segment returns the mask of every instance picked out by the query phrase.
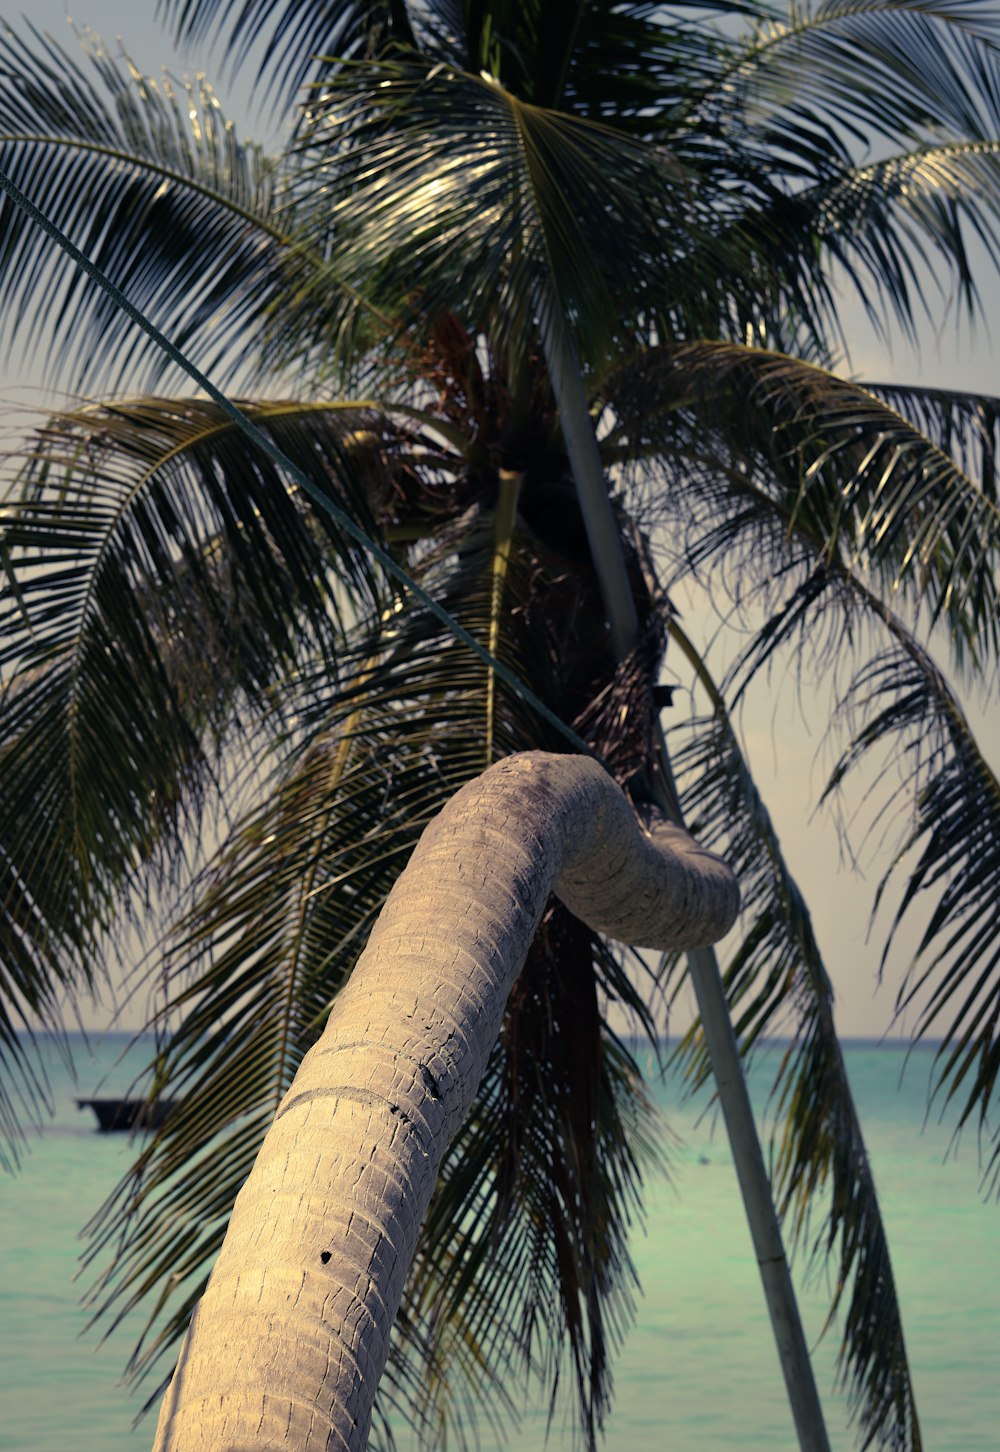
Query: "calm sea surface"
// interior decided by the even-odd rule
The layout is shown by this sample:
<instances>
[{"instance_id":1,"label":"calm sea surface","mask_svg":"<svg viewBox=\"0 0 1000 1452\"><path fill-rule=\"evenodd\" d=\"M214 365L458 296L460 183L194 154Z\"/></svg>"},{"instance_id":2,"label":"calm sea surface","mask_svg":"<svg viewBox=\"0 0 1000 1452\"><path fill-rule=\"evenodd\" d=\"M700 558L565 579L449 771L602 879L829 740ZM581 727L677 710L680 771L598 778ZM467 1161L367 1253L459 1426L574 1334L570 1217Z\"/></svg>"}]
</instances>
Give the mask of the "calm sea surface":
<instances>
[{"instance_id":1,"label":"calm sea surface","mask_svg":"<svg viewBox=\"0 0 1000 1452\"><path fill-rule=\"evenodd\" d=\"M794 1442L727 1147L720 1129L668 1081L656 1090L670 1125L683 1139L673 1156L673 1179L650 1187L647 1228L633 1247L643 1287L637 1322L616 1367L617 1398L605 1443L610 1452L793 1448ZM127 1040L110 1035L85 1047L77 1040L77 1084L55 1058L51 1073L56 1113L15 1176L0 1179L0 1446L6 1452L138 1452L152 1443L153 1421L131 1426L139 1401L116 1384L136 1327L122 1326L99 1348L79 1304L78 1232L116 1182L130 1156L127 1138L96 1134L89 1114L76 1110L74 1095L124 1092L138 1060L115 1064ZM898 1048L855 1044L848 1047L848 1067L861 1110L891 1241L928 1452L995 1452L1000 1446L1000 1207L981 1193L974 1136L949 1157L949 1126L924 1122L929 1052L914 1054L899 1088L904 1056ZM841 1398L832 1390L836 1340L827 1337L815 1354L833 1445L838 1452L854 1447ZM530 1412L507 1444L516 1452L540 1452L545 1444L545 1419ZM805 1292L803 1302L809 1336L817 1335L824 1316L823 1286ZM547 1445L554 1452L568 1452L573 1440L557 1420ZM763 1101L767 1075L758 1070L754 1086Z\"/></svg>"}]
</instances>

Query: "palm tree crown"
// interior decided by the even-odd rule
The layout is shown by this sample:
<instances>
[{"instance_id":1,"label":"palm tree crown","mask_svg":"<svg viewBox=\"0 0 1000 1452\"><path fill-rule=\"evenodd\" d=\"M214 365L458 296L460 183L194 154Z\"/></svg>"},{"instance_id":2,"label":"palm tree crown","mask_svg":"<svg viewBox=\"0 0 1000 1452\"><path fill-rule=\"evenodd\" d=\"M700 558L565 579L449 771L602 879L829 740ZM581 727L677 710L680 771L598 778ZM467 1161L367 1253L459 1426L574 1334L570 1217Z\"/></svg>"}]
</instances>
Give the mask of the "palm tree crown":
<instances>
[{"instance_id":1,"label":"palm tree crown","mask_svg":"<svg viewBox=\"0 0 1000 1452\"><path fill-rule=\"evenodd\" d=\"M180 94L85 41L82 61L32 32L0 40L0 165L198 365L241 390L245 412L315 488L353 519L604 762L640 808L676 791L696 832L740 873L745 911L724 972L742 1043L791 1027L796 1042L780 1066L774 1184L793 1236L830 1266L843 1329L842 1375L863 1445L921 1445L888 1250L837 1038L823 954L733 722L737 701L775 662L836 661L844 731L828 793L875 760L875 801L906 790L907 822L887 861L901 906L930 901L917 959L899 994L940 1035L939 1082L965 1120L985 1122L998 1068L1000 789L946 673L991 682L999 646L997 399L856 382L840 373L839 277L880 327L919 325L922 267L936 267L968 310L979 309L973 242L1000 256L1000 20L988 0L836 0L662 7L633 0L164 1L163 13L191 41L222 33L236 61L267 33L266 94L295 113L288 147L274 159L239 141L206 82ZM128 919L163 919L154 954L157 1093L183 1095L188 1110L147 1144L92 1232L98 1308L151 1307L135 1368L152 1367L183 1330L263 1132L423 826L455 789L500 756L525 748L567 749L561 730L411 597L213 403L190 392L87 279L57 269L48 240L5 204L0 294L15 340L28 337L59 294L53 358L75 388L131 390L48 417L10 467L1 535L0 1044L30 1092L38 1089L20 1031L95 984ZM631 1311L627 1227L654 1152L649 1106L629 1048L607 1022L611 1004L654 1033L649 970L552 904L518 983L477 1104L447 1156L400 1320L385 1400L431 1433L464 1417L463 1385L495 1411L513 1366L534 1365L554 1390L567 1345L585 1434L593 1443L610 1398L609 1353ZM671 592L704 580L745 628L720 677L670 605ZM671 678L693 684L698 709L663 745L655 690L666 652ZM693 1077L707 1072L696 1030L683 1046Z\"/></svg>"}]
</instances>

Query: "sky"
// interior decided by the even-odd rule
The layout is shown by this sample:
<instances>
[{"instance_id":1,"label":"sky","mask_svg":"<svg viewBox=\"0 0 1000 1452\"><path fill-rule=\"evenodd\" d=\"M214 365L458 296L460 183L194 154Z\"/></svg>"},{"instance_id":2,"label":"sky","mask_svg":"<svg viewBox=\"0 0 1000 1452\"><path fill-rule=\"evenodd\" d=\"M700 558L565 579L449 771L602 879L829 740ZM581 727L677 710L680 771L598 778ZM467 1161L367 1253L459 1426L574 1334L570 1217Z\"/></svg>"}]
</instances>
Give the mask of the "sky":
<instances>
[{"instance_id":1,"label":"sky","mask_svg":"<svg viewBox=\"0 0 1000 1452\"><path fill-rule=\"evenodd\" d=\"M894 991L916 934L905 933L886 984L877 986L880 936L869 937L869 913L879 865L863 850L857 863L846 860L829 814L817 816L813 807L823 780L821 749L828 707L825 694L777 676L741 718L746 747L788 859L805 892L837 992L837 1023L844 1036L879 1036L892 1028ZM225 77L218 54L178 55L156 21L154 0L33 0L30 21L71 49L75 45L66 17L88 25L112 43L119 36L138 68L156 75L165 64L175 77L205 71L242 136L272 142L275 132L270 122L255 114L252 76L248 70L233 81ZM855 305L848 303L843 312L851 353L845 372L864 379L941 385L1000 394L1000 380L996 380L1000 329L995 327L992 342L983 329L976 335L954 319L924 329L919 352L897 339L888 351ZM0 410L9 414L26 399L39 397L38 377L22 375L14 359L0 373ZM983 743L993 742L993 766L999 768L1000 716L995 699L985 708L969 703ZM990 316L1000 324L1000 288L987 265L982 273ZM110 1016L107 1003L85 1008L82 1021L88 1028L104 1028ZM691 1015L690 999L684 997L674 1010L669 1028L683 1030ZM139 1026L141 999L118 1020L126 1029ZM709 631L712 621L700 619L701 626ZM893 1031L907 1028L907 1019Z\"/></svg>"}]
</instances>

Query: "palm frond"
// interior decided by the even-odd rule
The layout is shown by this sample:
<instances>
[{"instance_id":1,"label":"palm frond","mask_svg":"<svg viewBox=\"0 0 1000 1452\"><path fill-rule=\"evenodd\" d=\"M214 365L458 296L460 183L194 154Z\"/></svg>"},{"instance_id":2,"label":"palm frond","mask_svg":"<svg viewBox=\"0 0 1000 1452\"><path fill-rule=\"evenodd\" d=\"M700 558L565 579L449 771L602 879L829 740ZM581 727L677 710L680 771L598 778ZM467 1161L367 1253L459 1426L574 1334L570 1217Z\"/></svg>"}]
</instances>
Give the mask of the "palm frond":
<instances>
[{"instance_id":1,"label":"palm frond","mask_svg":"<svg viewBox=\"0 0 1000 1452\"><path fill-rule=\"evenodd\" d=\"M996 833L1000 818L1000 785L953 690L917 635L858 576L834 569L808 573L753 637L731 672L741 692L782 648L807 649L813 660L831 662L845 663L845 643L864 653L863 662L839 697L838 717L853 733L833 771L823 797L833 798L862 762L870 766L865 798L869 828L882 843L898 841L876 895L876 910L892 884L903 880L902 893L886 935L882 972L903 919L925 908L918 949L897 996L897 1012L912 1009L916 1016L914 1034L940 1036L936 1087L947 1103L959 1099L958 1128L975 1117L983 1140L988 1140L1000 1053L997 1026L1000 1021L1000 952L993 901L1000 875ZM995 1174L1000 1152L994 1143L986 1172Z\"/></svg>"},{"instance_id":2,"label":"palm frond","mask_svg":"<svg viewBox=\"0 0 1000 1452\"><path fill-rule=\"evenodd\" d=\"M186 1113L148 1144L113 1198L92 1224L91 1264L115 1252L91 1293L97 1316L120 1316L144 1300L153 1308L130 1365L135 1376L154 1369L183 1333L224 1233L232 1203L248 1172L278 1102L323 1023L333 997L362 948L373 921L425 822L449 792L481 766L481 742L445 764L426 751L415 726L399 740L397 703L382 696L373 709L360 689L356 705L368 705L362 722L349 699L343 702L339 733L333 716L310 750L297 752L263 804L238 823L199 884L199 895L167 946L164 972L169 991L161 1018L181 1017L158 1055L154 1072L162 1093L183 1096ZM410 680L424 681L418 662ZM206 1206L204 1183L214 1188ZM369 674L360 661L359 683Z\"/></svg>"},{"instance_id":3,"label":"palm frond","mask_svg":"<svg viewBox=\"0 0 1000 1452\"><path fill-rule=\"evenodd\" d=\"M874 818L882 834L898 823L899 847L879 886L877 904L900 877L904 885L888 931L883 970L896 931L904 917L927 902L919 945L897 996L898 1011L914 1010L916 1038L932 1033L942 1040L936 1052L936 1091L958 1106L958 1128L975 1118L987 1149L986 1172L996 1181L1000 1167L1000 1143L990 1125L1000 1067L1000 930L995 912L1000 883L1000 783L977 742L964 711L931 657L892 615L875 604L873 611L889 629L893 645L858 672L842 705L846 718L856 723L851 742L836 764L826 794L836 791L862 762L875 762L878 776L866 794L884 803Z\"/></svg>"},{"instance_id":4,"label":"palm frond","mask_svg":"<svg viewBox=\"0 0 1000 1452\"><path fill-rule=\"evenodd\" d=\"M255 147L241 143L206 80L182 83L144 76L126 59L113 60L98 37L81 36L81 62L29 27L29 40L8 29L0 40L0 168L183 350L195 352L205 368L224 376L260 367L267 335L282 332L281 300L294 289L298 258L289 241L287 217L279 218L282 196L281 170ZM83 273L66 267L34 224L6 199L0 208L0 293L9 346L16 344L27 359L45 343L44 361L50 374L65 368L75 389L129 378L132 387L159 379L168 365L142 334L124 325L116 307Z\"/></svg>"},{"instance_id":5,"label":"palm frond","mask_svg":"<svg viewBox=\"0 0 1000 1452\"><path fill-rule=\"evenodd\" d=\"M309 244L315 251L331 244L337 272L351 282L365 278L376 301L390 311L406 302L425 319L453 309L473 328L505 339L521 356L531 353L536 309L555 305L569 322L584 358L601 362L617 334L646 336L657 321L664 337L675 331L669 310L677 295L699 285L714 294L722 262L715 254L719 208L728 213L727 194L688 174L670 154L602 124L525 103L488 77L401 61L351 69L328 84L301 143L303 158L294 193ZM628 250L616 243L624 228L631 238Z\"/></svg>"},{"instance_id":6,"label":"palm frond","mask_svg":"<svg viewBox=\"0 0 1000 1452\"><path fill-rule=\"evenodd\" d=\"M344 61L363 59L384 45L413 43L414 37L406 0L344 0L336 5L302 5L299 0L162 0L158 8L167 22L173 21L178 39L193 45L222 35L227 58L235 70L266 40L266 51L258 66L258 75L275 105L291 98L307 80L316 83L327 74L332 56Z\"/></svg>"},{"instance_id":7,"label":"palm frond","mask_svg":"<svg viewBox=\"0 0 1000 1452\"><path fill-rule=\"evenodd\" d=\"M3 662L11 677L5 700L9 739L31 736L33 716L56 711L72 735L59 745L72 767L88 734L111 730L111 675L116 673L123 712L145 697L144 719L149 731L157 718L153 700L162 690L171 728L184 741L194 725L217 721L220 701L237 689L261 695L296 652L295 631L307 613L319 636L338 628L338 598L331 579L356 598L372 600L378 589L363 556L325 516L317 517L271 461L249 450L230 419L212 403L148 398L53 416L41 427L8 488L3 521ZM382 501L371 494L378 486L359 465L351 440L372 427L372 411L355 405L278 403L244 405L248 413L299 467L366 525ZM123 740L115 770L122 773L130 755Z\"/></svg>"},{"instance_id":8,"label":"palm frond","mask_svg":"<svg viewBox=\"0 0 1000 1452\"><path fill-rule=\"evenodd\" d=\"M799 199L800 212L811 219L827 253L852 281L873 323L883 327L882 304L887 301L910 335L914 335L914 298L929 315L925 274L919 271L921 263L935 275L935 260L941 260L950 275L956 300L964 302L969 312L983 311L969 249L970 238L982 245L987 256L995 258L1000 234L1000 119L991 138L949 141L920 147L901 155L849 169L832 183L819 186Z\"/></svg>"},{"instance_id":9,"label":"palm frond","mask_svg":"<svg viewBox=\"0 0 1000 1452\"><path fill-rule=\"evenodd\" d=\"M676 99L679 69L706 44L718 46L718 39L689 24L678 38L676 24L665 26L645 0L630 0L612 5L594 5L575 0L526 0L513 8L463 4L461 0L427 0L419 5L402 0L349 0L332 10L301 5L294 0L162 0L161 11L175 26L177 38L192 43L221 37L232 66L243 65L266 35L270 45L257 73L272 94L297 89L308 79L315 87L344 64L407 48L469 71L492 70L509 88L540 105L566 104L567 108L595 119L629 116L646 128L651 107L664 110ZM741 0L725 0L708 8L714 19L755 14L759 7ZM703 14L706 8L690 3L690 8Z\"/></svg>"},{"instance_id":10,"label":"palm frond","mask_svg":"<svg viewBox=\"0 0 1000 1452\"><path fill-rule=\"evenodd\" d=\"M792 1029L794 1042L781 1059L773 1091L776 1111L771 1171L784 1224L793 1245L807 1245L814 1269L831 1265L834 1272L830 1322L844 1310L838 1372L866 1446L919 1449L922 1444L885 1227L834 1021L834 994L804 899L786 863L771 819L756 789L723 698L698 654L675 621L669 632L694 667L698 683L708 694L712 712L676 730L683 743L673 756L686 817L701 841L725 853L741 881L744 931L726 966L724 979L738 1037L746 1052L764 1037ZM710 1070L696 1024L679 1051L696 1083L707 1078ZM817 1195L826 1189L830 1199L817 1202Z\"/></svg>"},{"instance_id":11,"label":"palm frond","mask_svg":"<svg viewBox=\"0 0 1000 1452\"><path fill-rule=\"evenodd\" d=\"M917 307L927 311L926 279L914 271L919 261L945 265L957 299L981 309L969 253L969 234L984 242L987 256L996 255L1000 97L995 60L998 26L989 6L979 3L930 5L909 0L838 0L777 11L762 5L753 24L733 27L691 49L688 90L647 134L667 142L691 170L727 184L743 200L733 225L743 241L743 272L754 279L743 328L771 337L771 346L789 347L781 319L793 310L814 339L840 339L840 301L829 292L831 262L839 263L878 329L885 329L889 313L912 335ZM726 278L735 300L743 292L738 280ZM701 323L702 336L727 336Z\"/></svg>"},{"instance_id":12,"label":"palm frond","mask_svg":"<svg viewBox=\"0 0 1000 1452\"><path fill-rule=\"evenodd\" d=\"M17 868L4 841L0 841L0 1058L5 1068L0 1080L0 1169L10 1172L17 1168L28 1124L39 1124L54 1108L42 1057L36 1050L35 1036L39 1029L58 1036L64 1031L64 996L68 990L93 990L99 973L88 904L60 893L43 860L31 874ZM3 754L0 750L0 767L3 771ZM34 811L33 801L25 809Z\"/></svg>"},{"instance_id":13,"label":"palm frond","mask_svg":"<svg viewBox=\"0 0 1000 1452\"><path fill-rule=\"evenodd\" d=\"M100 948L130 884L143 895L161 872L171 877L213 774L219 746L272 714L271 685L305 647L336 644L343 606L376 598L380 588L363 554L296 494L269 460L249 451L214 405L149 399L53 417L43 426L9 489L2 522L0 594L0 737L4 788L0 818L0 859L6 884L2 921L8 1012L50 1020L60 985L90 983ZM372 423L371 411L276 404L250 408L270 436L363 524L371 520L374 485L351 459L351 430ZM4 1033L7 1051L19 1058L9 1031Z\"/></svg>"},{"instance_id":14,"label":"palm frond","mask_svg":"<svg viewBox=\"0 0 1000 1452\"><path fill-rule=\"evenodd\" d=\"M767 594L780 597L729 671L740 695L783 650L805 652L823 673L848 667L852 651L863 658L846 690L839 688L839 716L854 732L832 775L825 797L831 797L862 761L874 761L877 773L865 793L881 842L897 831L899 845L877 891L876 908L892 882L906 878L901 900L887 934L883 970L901 920L920 905L931 903L916 956L899 992L897 1009L915 1009L917 1037L933 1032L942 1038L937 1084L948 1102L964 1091L959 1127L977 1115L980 1133L987 1137L1000 1053L996 1044L1000 1007L997 969L1000 959L993 902L1000 870L996 848L998 787L996 777L953 690L914 629L871 588L865 573L838 559L825 559L821 541L780 508L768 524L767 511L755 508L723 525L718 533L746 534L763 556L775 545L770 530L802 548L790 550L779 581L769 580ZM992 445L996 402L902 389L902 401L918 405L928 429L986 475L983 498L996 499ZM985 686L989 679L976 660L981 641L973 640L976 679ZM705 557L713 556L719 537L705 542ZM991 1150L990 1170L1000 1161L1000 1150Z\"/></svg>"},{"instance_id":15,"label":"palm frond","mask_svg":"<svg viewBox=\"0 0 1000 1452\"><path fill-rule=\"evenodd\" d=\"M973 480L994 505L1000 503L1000 472L997 467L1000 448L1000 399L978 394L960 393L950 389L871 382L864 385L898 413L912 421L922 434L956 461L963 473Z\"/></svg>"},{"instance_id":16,"label":"palm frond","mask_svg":"<svg viewBox=\"0 0 1000 1452\"><path fill-rule=\"evenodd\" d=\"M895 596L947 626L957 655L995 653L1000 643L1000 602L996 580L1000 527L995 476L983 483L967 475L936 439L866 389L786 355L729 344L705 343L658 350L622 371L608 387L631 453L646 457L660 479L663 501L681 518L688 509L693 536L686 563L697 568L724 554L748 567L749 578L783 572L797 563L865 574L889 598Z\"/></svg>"},{"instance_id":17,"label":"palm frond","mask_svg":"<svg viewBox=\"0 0 1000 1452\"><path fill-rule=\"evenodd\" d=\"M728 0L715 4L681 3L667 15L641 0L612 5L566 4L574 12L571 26L564 17L559 40L568 45L563 93L536 97L541 104L561 104L574 114L609 123L635 134L660 141L675 130L672 121L694 92L716 76L729 47L726 31L746 25L761 9L753 0ZM537 8L545 15L550 8L540 0Z\"/></svg>"},{"instance_id":18,"label":"palm frond","mask_svg":"<svg viewBox=\"0 0 1000 1452\"><path fill-rule=\"evenodd\" d=\"M824 132L828 126L861 137L925 137L936 130L970 135L995 124L996 90L981 85L1000 35L996 12L988 0L819 0L779 11L765 4L758 8L756 22L728 37L714 69L690 99L683 116L689 125L720 110L752 115L751 131L770 136L772 146L780 140L783 122Z\"/></svg>"}]
</instances>

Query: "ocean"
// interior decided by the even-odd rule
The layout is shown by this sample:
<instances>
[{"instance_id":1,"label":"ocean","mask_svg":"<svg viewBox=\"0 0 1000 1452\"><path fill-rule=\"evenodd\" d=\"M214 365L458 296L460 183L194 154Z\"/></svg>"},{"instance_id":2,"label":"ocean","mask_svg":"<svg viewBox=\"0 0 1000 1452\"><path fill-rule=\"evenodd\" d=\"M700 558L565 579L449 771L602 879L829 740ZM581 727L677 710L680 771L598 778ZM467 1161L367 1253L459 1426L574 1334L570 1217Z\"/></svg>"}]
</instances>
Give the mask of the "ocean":
<instances>
[{"instance_id":1,"label":"ocean","mask_svg":"<svg viewBox=\"0 0 1000 1452\"><path fill-rule=\"evenodd\" d=\"M608 1452L721 1452L732 1447L791 1452L795 1443L724 1133L702 1100L687 1101L670 1077L654 1091L679 1145L671 1153L671 1178L649 1185L646 1231L635 1236L634 1255L642 1285L637 1320L615 1365L616 1398L605 1441ZM152 1444L153 1419L132 1423L142 1399L118 1383L137 1326L125 1323L100 1344L80 1304L79 1231L116 1182L130 1156L127 1137L96 1133L91 1114L77 1110L75 1095L123 1093L142 1054L117 1062L128 1040L119 1034L74 1041L77 1082L54 1054L50 1056L55 1115L33 1141L16 1176L0 1178L0 1450L13 1452L139 1452ZM891 1241L927 1452L996 1452L1000 1447L1000 1206L983 1194L974 1133L954 1148L950 1125L925 1114L931 1051L919 1048L908 1060L899 1046L854 1042L845 1050ZM819 1339L814 1358L834 1450L843 1452L859 1445L834 1384L836 1334ZM558 1414L546 1440L546 1414L531 1407L506 1444L514 1452L571 1452L573 1436ZM803 1312L811 1342L818 1339L827 1301L822 1283L803 1290ZM758 1103L766 1102L767 1065L762 1059L751 1082Z\"/></svg>"}]
</instances>

